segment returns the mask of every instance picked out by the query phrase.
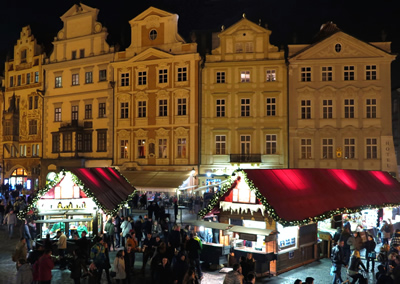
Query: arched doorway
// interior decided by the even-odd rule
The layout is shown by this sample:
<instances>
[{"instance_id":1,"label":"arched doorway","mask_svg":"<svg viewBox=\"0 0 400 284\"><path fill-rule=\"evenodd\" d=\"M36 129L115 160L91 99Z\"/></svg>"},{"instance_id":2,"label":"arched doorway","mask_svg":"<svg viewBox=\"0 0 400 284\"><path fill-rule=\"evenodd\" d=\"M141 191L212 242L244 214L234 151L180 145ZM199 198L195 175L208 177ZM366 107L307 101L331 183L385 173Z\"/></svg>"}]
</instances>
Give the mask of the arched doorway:
<instances>
[{"instance_id":1,"label":"arched doorway","mask_svg":"<svg viewBox=\"0 0 400 284\"><path fill-rule=\"evenodd\" d=\"M20 190L23 188L27 188L27 174L25 169L23 168L18 168L14 170L10 176L9 181L9 185L10 189L14 190L18 186Z\"/></svg>"}]
</instances>

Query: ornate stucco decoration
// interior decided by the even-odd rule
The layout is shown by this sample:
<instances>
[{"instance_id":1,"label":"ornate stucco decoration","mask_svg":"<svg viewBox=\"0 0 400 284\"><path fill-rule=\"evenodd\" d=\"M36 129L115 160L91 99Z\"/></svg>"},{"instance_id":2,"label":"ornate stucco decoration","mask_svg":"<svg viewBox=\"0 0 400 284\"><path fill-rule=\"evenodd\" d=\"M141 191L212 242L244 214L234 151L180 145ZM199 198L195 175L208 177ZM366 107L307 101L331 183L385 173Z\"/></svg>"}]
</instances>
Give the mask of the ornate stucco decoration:
<instances>
[{"instance_id":1,"label":"ornate stucco decoration","mask_svg":"<svg viewBox=\"0 0 400 284\"><path fill-rule=\"evenodd\" d=\"M155 15L151 15L153 16L149 16L144 20L146 24L146 28L148 29L153 28L158 28L160 25L160 17Z\"/></svg>"},{"instance_id":2,"label":"ornate stucco decoration","mask_svg":"<svg viewBox=\"0 0 400 284\"><path fill-rule=\"evenodd\" d=\"M147 133L149 132L142 129L138 129L140 130L134 131L136 137L147 137Z\"/></svg>"},{"instance_id":3,"label":"ornate stucco decoration","mask_svg":"<svg viewBox=\"0 0 400 284\"><path fill-rule=\"evenodd\" d=\"M158 137L165 137L169 135L170 130L167 130L163 128L159 128L161 129L155 130L157 138Z\"/></svg>"},{"instance_id":4,"label":"ornate stucco decoration","mask_svg":"<svg viewBox=\"0 0 400 284\"><path fill-rule=\"evenodd\" d=\"M186 129L182 127L178 127L178 128L174 130L176 136L187 136L189 131L189 129Z\"/></svg>"}]
</instances>

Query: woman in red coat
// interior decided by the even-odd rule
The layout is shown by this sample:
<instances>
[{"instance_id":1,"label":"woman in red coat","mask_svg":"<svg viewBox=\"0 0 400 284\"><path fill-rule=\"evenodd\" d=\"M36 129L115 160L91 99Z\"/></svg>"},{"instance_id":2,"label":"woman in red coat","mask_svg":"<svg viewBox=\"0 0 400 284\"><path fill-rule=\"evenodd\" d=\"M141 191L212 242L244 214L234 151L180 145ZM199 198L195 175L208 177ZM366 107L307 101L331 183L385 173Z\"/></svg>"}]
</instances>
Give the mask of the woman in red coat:
<instances>
[{"instance_id":1,"label":"woman in red coat","mask_svg":"<svg viewBox=\"0 0 400 284\"><path fill-rule=\"evenodd\" d=\"M54 267L54 263L51 255L52 251L50 250L45 250L44 254L43 255L38 261L38 268L39 266L38 273L38 279L40 284L50 284L51 282L52 276L51 271Z\"/></svg>"}]
</instances>

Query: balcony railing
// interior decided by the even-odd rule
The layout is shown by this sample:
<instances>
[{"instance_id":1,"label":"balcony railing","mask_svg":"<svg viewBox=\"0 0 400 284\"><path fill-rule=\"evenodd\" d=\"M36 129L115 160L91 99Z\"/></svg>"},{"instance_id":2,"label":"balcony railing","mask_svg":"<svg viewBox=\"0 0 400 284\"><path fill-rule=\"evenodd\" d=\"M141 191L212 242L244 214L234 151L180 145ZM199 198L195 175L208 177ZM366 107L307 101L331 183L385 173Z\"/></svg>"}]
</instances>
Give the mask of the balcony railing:
<instances>
[{"instance_id":1,"label":"balcony railing","mask_svg":"<svg viewBox=\"0 0 400 284\"><path fill-rule=\"evenodd\" d=\"M236 162L243 163L254 163L261 162L261 154L230 154L230 162L232 163Z\"/></svg>"}]
</instances>

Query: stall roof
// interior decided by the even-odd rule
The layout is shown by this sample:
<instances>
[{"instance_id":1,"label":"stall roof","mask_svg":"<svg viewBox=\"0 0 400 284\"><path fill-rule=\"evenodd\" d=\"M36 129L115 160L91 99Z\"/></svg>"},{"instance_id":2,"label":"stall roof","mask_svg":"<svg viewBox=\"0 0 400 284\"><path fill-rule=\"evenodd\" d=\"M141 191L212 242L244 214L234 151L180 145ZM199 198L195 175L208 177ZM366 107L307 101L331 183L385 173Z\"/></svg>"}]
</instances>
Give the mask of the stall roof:
<instances>
[{"instance_id":1,"label":"stall roof","mask_svg":"<svg viewBox=\"0 0 400 284\"><path fill-rule=\"evenodd\" d=\"M387 172L375 171L331 169L248 169L238 172L238 176L243 176L242 180L231 181L231 185L227 185L210 201L209 205L198 214L203 217L218 206L218 201L232 202L232 190L241 182L246 181L250 188L256 191L256 196L259 202L263 204L268 215L285 226L296 225L301 225L329 218L332 216L344 213L350 213L370 208L380 208L400 205L400 183Z\"/></svg>"},{"instance_id":2,"label":"stall roof","mask_svg":"<svg viewBox=\"0 0 400 284\"><path fill-rule=\"evenodd\" d=\"M320 216L327 212L345 208L352 209L357 209L364 206L381 207L387 204L400 204L400 183L386 172L376 171L346 170L336 169L275 169L271 170L244 170L248 179L252 181L254 185L274 210L279 217L287 221L299 221L315 217Z\"/></svg>"},{"instance_id":3,"label":"stall roof","mask_svg":"<svg viewBox=\"0 0 400 284\"><path fill-rule=\"evenodd\" d=\"M94 195L104 208L107 211L111 211L118 207L122 202L127 200L131 194L136 190L116 169L109 167L106 168L74 168L70 170Z\"/></svg>"},{"instance_id":4,"label":"stall roof","mask_svg":"<svg viewBox=\"0 0 400 284\"><path fill-rule=\"evenodd\" d=\"M176 190L180 186L181 186L186 179L190 176L190 171L173 172L171 171L124 171L120 173L122 173L131 183L135 185L136 188L140 188L140 187L148 189L154 188L159 190L162 189L172 189Z\"/></svg>"}]
</instances>

